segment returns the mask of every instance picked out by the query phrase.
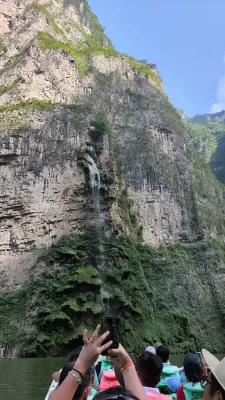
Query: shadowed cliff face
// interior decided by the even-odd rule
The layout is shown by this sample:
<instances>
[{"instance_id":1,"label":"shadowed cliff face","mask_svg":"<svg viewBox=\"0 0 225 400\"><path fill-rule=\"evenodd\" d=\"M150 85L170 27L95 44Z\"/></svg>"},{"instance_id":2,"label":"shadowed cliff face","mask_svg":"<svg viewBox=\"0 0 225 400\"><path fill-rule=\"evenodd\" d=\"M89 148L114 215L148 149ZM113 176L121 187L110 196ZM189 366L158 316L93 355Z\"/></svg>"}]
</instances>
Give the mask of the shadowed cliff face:
<instances>
[{"instance_id":1,"label":"shadowed cliff face","mask_svg":"<svg viewBox=\"0 0 225 400\"><path fill-rule=\"evenodd\" d=\"M51 330L61 327L68 334L67 344L79 336L85 320L91 325L97 321L104 309L99 278L95 275L100 255L96 235L80 240L78 233L87 231L91 225L100 229L106 248L103 262L107 273L100 271L100 275L118 308L125 309L124 320L130 320L124 334L127 342L134 326L139 324L140 346L147 341L161 338L175 348L178 343L200 347L199 331L204 328L201 311L210 309L208 321L216 320L218 331L222 332L223 321L220 313L223 296L221 287L224 281L223 260L223 245L210 243L212 259L205 256L207 240L224 238L224 193L208 166L188 144L184 123L165 95L155 65L139 62L128 56L116 52L86 2L81 0L23 1L5 0L2 5L0 54L0 259L1 287L0 310L7 300L13 311L3 318L2 331L11 347L15 346L10 332L5 330L10 319L20 332L19 342L25 346L29 342L28 354L56 354L58 345L62 352L65 345L60 336L50 343ZM93 146L95 168L100 174L99 207L93 202L90 174L90 150ZM23 307L22 321L26 318L29 322L24 332L17 318L16 299L17 293ZM38 261L43 249L51 246L54 256ZM50 287L54 287L59 296L49 303ZM47 341L49 345L37 346L31 341L40 334L40 343ZM26 307L32 297L33 314L26 314ZM67 280L72 272L70 268L75 268L74 283ZM91 318L89 313L95 303L99 304ZM223 334L215 336L216 349ZM132 302L141 294L138 307ZM77 303L64 303L77 296ZM62 243L57 241L65 235L68 239ZM167 324L171 325L171 334L167 335ZM191 314L196 306L196 320ZM41 293L42 289L49 285L48 291ZM73 332L75 322L80 328ZM82 269L91 265L87 273ZM182 330L177 328L182 319ZM185 279L184 294L181 285ZM71 233L78 236L70 240ZM41 322L35 318L40 313ZM212 348L212 338L207 341ZM165 307L171 302L171 310ZM44 311L42 305L48 303Z\"/></svg>"},{"instance_id":2,"label":"shadowed cliff face","mask_svg":"<svg viewBox=\"0 0 225 400\"><path fill-rule=\"evenodd\" d=\"M188 123L188 128L189 136L195 148L202 157L206 159L216 177L223 183L225 183L225 165L224 161L225 131L225 111L221 111L221 112L214 114L197 115L191 119Z\"/></svg>"}]
</instances>

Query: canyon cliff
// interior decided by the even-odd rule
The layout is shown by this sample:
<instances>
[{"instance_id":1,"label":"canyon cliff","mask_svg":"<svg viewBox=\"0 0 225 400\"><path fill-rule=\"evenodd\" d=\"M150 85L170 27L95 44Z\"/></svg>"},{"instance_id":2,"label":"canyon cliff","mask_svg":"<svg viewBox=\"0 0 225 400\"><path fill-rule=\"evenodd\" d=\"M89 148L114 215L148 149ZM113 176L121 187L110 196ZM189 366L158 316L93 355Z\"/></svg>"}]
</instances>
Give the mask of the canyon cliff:
<instances>
[{"instance_id":1,"label":"canyon cliff","mask_svg":"<svg viewBox=\"0 0 225 400\"><path fill-rule=\"evenodd\" d=\"M188 121L188 133L191 140L195 148L199 153L209 164L212 170L219 180L224 184L225 182L225 163L224 159L225 147L225 110L214 114L197 115Z\"/></svg>"},{"instance_id":2,"label":"canyon cliff","mask_svg":"<svg viewBox=\"0 0 225 400\"><path fill-rule=\"evenodd\" d=\"M225 230L224 209L224 190L211 171L207 162L200 158L188 140L185 122L166 96L156 66L117 52L89 8L86 0L19 1L1 0L0 40L0 220L0 311L2 316L0 324L0 341L5 352L26 355L63 355L78 343L84 326L94 327L110 304L111 309L121 314L123 321L123 341L129 349L138 349L154 340L161 340L177 351L204 346L213 351L223 351L224 332L225 268L224 236Z\"/></svg>"}]
</instances>

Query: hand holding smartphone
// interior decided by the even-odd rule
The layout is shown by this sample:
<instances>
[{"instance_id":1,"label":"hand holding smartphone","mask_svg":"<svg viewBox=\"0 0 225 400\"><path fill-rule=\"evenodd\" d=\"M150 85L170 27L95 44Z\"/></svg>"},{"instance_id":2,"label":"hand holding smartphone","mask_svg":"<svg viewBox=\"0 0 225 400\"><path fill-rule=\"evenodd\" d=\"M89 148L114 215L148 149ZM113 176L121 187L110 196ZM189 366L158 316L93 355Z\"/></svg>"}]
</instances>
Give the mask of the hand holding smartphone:
<instances>
[{"instance_id":1,"label":"hand holding smartphone","mask_svg":"<svg viewBox=\"0 0 225 400\"><path fill-rule=\"evenodd\" d=\"M201 352L196 352L196 354L201 361L203 357L202 356Z\"/></svg>"}]
</instances>

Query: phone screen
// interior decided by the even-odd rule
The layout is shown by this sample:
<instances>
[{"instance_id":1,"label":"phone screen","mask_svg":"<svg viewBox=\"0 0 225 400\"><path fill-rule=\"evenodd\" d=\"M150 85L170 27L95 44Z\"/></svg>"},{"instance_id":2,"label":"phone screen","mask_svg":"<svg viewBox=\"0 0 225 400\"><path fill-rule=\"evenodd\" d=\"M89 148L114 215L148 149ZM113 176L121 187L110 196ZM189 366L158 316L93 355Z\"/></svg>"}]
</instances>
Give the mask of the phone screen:
<instances>
[{"instance_id":1,"label":"phone screen","mask_svg":"<svg viewBox=\"0 0 225 400\"><path fill-rule=\"evenodd\" d=\"M113 341L112 345L109 347L115 349L119 347L120 339L120 331L121 321L119 317L105 317L103 321L103 332L109 331L110 333L107 337L102 344L102 345L110 341L111 340ZM107 351L102 354L107 354L108 349Z\"/></svg>"},{"instance_id":2,"label":"phone screen","mask_svg":"<svg viewBox=\"0 0 225 400\"><path fill-rule=\"evenodd\" d=\"M202 358L202 356L201 352L196 352L196 354L201 361Z\"/></svg>"}]
</instances>

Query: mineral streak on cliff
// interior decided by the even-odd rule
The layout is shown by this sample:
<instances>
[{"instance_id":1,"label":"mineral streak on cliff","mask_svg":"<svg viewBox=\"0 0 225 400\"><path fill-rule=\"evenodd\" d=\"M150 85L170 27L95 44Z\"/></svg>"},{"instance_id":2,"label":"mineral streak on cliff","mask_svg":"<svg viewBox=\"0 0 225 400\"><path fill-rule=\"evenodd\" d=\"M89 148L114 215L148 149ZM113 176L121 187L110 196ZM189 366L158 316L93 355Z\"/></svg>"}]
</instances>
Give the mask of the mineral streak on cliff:
<instances>
[{"instance_id":1,"label":"mineral streak on cliff","mask_svg":"<svg viewBox=\"0 0 225 400\"><path fill-rule=\"evenodd\" d=\"M61 350L72 340L77 339L90 310L94 308L90 321L97 321L103 311L101 301L93 296L98 296L100 283L95 267L96 257L95 236L86 235L90 226L96 226L100 214L104 222L106 275L120 307L124 305L127 324L124 335L128 344L130 331L139 323L139 346L152 339L161 339L182 350L186 345L199 346L205 329L209 338L209 328L214 321L216 332L213 339L207 338L209 345L221 350L219 343L224 339L221 312L224 299L224 246L214 240L224 239L224 192L207 165L188 143L184 121L165 94L155 65L133 59L116 51L85 0L20 1L0 0L1 9L0 22L0 245L0 264L1 288L0 311L6 304L11 305L12 314L4 315L1 328L6 342L14 346L12 334L7 329L9 317L13 328L18 327L20 348L28 343L27 354L56 354L57 345ZM92 201L87 152L91 145L95 149L100 176L100 211L96 209ZM28 321L26 327L22 329L16 311L16 295L26 307L27 286L33 302L32 313L23 315ZM53 303L49 304L45 294L38 292L48 285L60 293ZM49 335L55 328L70 333L65 343L60 335L53 339ZM75 269L75 287L68 279L71 264ZM53 245L48 256L39 260L44 248ZM207 324L202 320L208 311ZM67 239L56 241L67 234ZM76 323L79 327L74 334ZM43 303L40 307L38 297Z\"/></svg>"}]
</instances>

